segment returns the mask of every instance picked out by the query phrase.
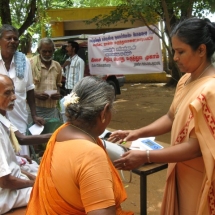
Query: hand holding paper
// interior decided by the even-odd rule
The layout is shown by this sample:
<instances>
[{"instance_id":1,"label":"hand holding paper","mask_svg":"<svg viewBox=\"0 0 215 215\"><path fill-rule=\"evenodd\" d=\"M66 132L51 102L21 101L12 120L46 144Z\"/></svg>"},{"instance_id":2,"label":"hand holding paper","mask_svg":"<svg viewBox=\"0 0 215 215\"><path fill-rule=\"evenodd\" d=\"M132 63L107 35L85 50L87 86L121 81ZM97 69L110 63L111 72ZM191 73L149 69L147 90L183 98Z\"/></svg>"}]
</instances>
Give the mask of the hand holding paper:
<instances>
[{"instance_id":1,"label":"hand holding paper","mask_svg":"<svg viewBox=\"0 0 215 215\"><path fill-rule=\"evenodd\" d=\"M53 94L57 93L57 90L45 90L44 93L48 94L50 96Z\"/></svg>"},{"instance_id":2,"label":"hand holding paper","mask_svg":"<svg viewBox=\"0 0 215 215\"><path fill-rule=\"evenodd\" d=\"M40 126L36 124L32 125L29 129L29 131L30 131L32 135L37 135L41 134L44 128L44 126Z\"/></svg>"}]
</instances>

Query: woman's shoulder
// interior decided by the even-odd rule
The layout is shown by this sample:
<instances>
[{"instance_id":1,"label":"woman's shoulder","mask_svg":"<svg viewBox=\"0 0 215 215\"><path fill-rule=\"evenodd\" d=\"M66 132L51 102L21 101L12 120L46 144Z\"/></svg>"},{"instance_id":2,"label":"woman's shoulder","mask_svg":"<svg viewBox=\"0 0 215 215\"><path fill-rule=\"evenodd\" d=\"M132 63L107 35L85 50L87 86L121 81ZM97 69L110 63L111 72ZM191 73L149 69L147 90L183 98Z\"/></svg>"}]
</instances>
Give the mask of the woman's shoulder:
<instances>
[{"instance_id":1,"label":"woman's shoulder","mask_svg":"<svg viewBox=\"0 0 215 215\"><path fill-rule=\"evenodd\" d=\"M84 150L87 152L94 153L103 154L105 153L104 149L101 149L103 148L99 146L99 145L88 140L82 139L83 140L78 140L82 146L81 146L83 149Z\"/></svg>"},{"instance_id":2,"label":"woman's shoulder","mask_svg":"<svg viewBox=\"0 0 215 215\"><path fill-rule=\"evenodd\" d=\"M204 85L204 87L202 93L203 95L208 96L213 96L215 99L215 89L214 91L215 83L215 75L213 76L212 76L209 78L207 80Z\"/></svg>"},{"instance_id":3,"label":"woman's shoulder","mask_svg":"<svg viewBox=\"0 0 215 215\"><path fill-rule=\"evenodd\" d=\"M190 73L187 73L183 75L182 76L179 80L178 84L185 84L185 83L190 76Z\"/></svg>"},{"instance_id":4,"label":"woman's shoulder","mask_svg":"<svg viewBox=\"0 0 215 215\"><path fill-rule=\"evenodd\" d=\"M191 74L187 73L183 75L179 80L177 86L177 90L179 90L184 87L185 84L188 79L189 79L190 75Z\"/></svg>"},{"instance_id":5,"label":"woman's shoulder","mask_svg":"<svg viewBox=\"0 0 215 215\"><path fill-rule=\"evenodd\" d=\"M62 155L64 159L64 162L68 163L72 163L79 168L84 164L90 163L93 164L102 162L106 160L107 163L107 156L104 150L104 149L88 140L82 139L75 139L71 140L67 140L63 142L56 142L54 149L54 154L55 158L57 158L62 159Z\"/></svg>"},{"instance_id":6,"label":"woman's shoulder","mask_svg":"<svg viewBox=\"0 0 215 215\"><path fill-rule=\"evenodd\" d=\"M92 163L99 163L105 161L103 160L107 160L107 156L106 153L103 148L96 144L91 142L91 141L83 139L79 139L75 140L71 140L70 142L73 146L72 148L74 156L80 160L81 157L83 162L85 163L86 161Z\"/></svg>"},{"instance_id":7,"label":"woman's shoulder","mask_svg":"<svg viewBox=\"0 0 215 215\"><path fill-rule=\"evenodd\" d=\"M75 149L73 150L77 152L80 151L83 153L87 153L91 151L99 153L104 153L104 149L98 145L97 144L85 139L70 139L68 140L60 141L56 141L58 146L65 149L66 148L70 148Z\"/></svg>"}]
</instances>

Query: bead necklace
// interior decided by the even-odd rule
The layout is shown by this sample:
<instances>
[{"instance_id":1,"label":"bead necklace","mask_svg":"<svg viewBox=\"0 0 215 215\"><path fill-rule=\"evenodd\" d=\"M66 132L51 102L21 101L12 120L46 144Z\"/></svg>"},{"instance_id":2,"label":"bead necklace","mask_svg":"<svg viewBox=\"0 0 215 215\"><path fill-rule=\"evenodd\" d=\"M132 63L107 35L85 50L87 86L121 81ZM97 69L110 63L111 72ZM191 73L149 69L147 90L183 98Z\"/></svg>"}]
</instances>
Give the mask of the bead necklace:
<instances>
[{"instance_id":1,"label":"bead necklace","mask_svg":"<svg viewBox=\"0 0 215 215\"><path fill-rule=\"evenodd\" d=\"M202 76L207 70L211 65L210 63L197 78L198 79L196 79L193 81L189 83L193 83L187 91L185 96L184 97L183 99L182 97L182 101L181 99L182 95L182 93L180 94L180 98L178 99L180 102L177 107L175 112L174 117L176 115L184 99L185 98L186 98L186 95L188 95L188 93L190 90L192 85L194 85L196 81L202 77ZM188 82L191 78L191 74L190 76L186 81L184 84L184 88L188 83Z\"/></svg>"},{"instance_id":2,"label":"bead necklace","mask_svg":"<svg viewBox=\"0 0 215 215\"><path fill-rule=\"evenodd\" d=\"M95 138L93 138L90 134L78 127L72 124L70 124L71 126L81 131L90 137L93 141L93 142L97 144L97 140L96 142Z\"/></svg>"}]
</instances>

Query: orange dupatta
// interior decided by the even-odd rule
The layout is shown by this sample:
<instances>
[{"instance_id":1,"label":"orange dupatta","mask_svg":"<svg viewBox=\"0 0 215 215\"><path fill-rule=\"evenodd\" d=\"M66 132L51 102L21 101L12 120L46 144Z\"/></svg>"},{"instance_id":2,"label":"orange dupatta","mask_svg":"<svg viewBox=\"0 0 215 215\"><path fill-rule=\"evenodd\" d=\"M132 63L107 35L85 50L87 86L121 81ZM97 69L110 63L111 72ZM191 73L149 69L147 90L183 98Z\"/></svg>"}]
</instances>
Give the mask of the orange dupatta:
<instances>
[{"instance_id":1,"label":"orange dupatta","mask_svg":"<svg viewBox=\"0 0 215 215\"><path fill-rule=\"evenodd\" d=\"M79 211L71 205L65 201L61 197L56 189L52 179L51 172L51 162L53 151L55 144L57 135L60 130L68 125L68 122L60 127L54 132L49 141L45 152L41 161L40 167L31 195L27 209L26 214L34 215L38 215L40 214L44 215L48 214L55 215L63 214L78 215L86 215L86 213ZM113 180L114 193L116 205L117 215L133 215L133 212L126 212L122 211L120 205L127 197L123 186L120 178L117 171L110 160L107 155L107 158L111 169ZM104 149L102 144L100 139L97 144Z\"/></svg>"}]
</instances>

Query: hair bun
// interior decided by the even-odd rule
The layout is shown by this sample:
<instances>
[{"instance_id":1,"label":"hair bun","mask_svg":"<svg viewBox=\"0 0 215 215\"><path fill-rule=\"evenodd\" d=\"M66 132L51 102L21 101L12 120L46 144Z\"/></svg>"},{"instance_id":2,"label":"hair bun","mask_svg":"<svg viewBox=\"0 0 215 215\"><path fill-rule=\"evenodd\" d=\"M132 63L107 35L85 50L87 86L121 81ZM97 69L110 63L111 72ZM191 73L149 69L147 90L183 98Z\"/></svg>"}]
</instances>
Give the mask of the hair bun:
<instances>
[{"instance_id":1,"label":"hair bun","mask_svg":"<svg viewBox=\"0 0 215 215\"><path fill-rule=\"evenodd\" d=\"M206 18L204 18L204 21L208 23L211 23L210 19Z\"/></svg>"},{"instance_id":2,"label":"hair bun","mask_svg":"<svg viewBox=\"0 0 215 215\"><path fill-rule=\"evenodd\" d=\"M212 40L215 42L215 23L213 22L209 22L207 23L209 31L211 35Z\"/></svg>"}]
</instances>

